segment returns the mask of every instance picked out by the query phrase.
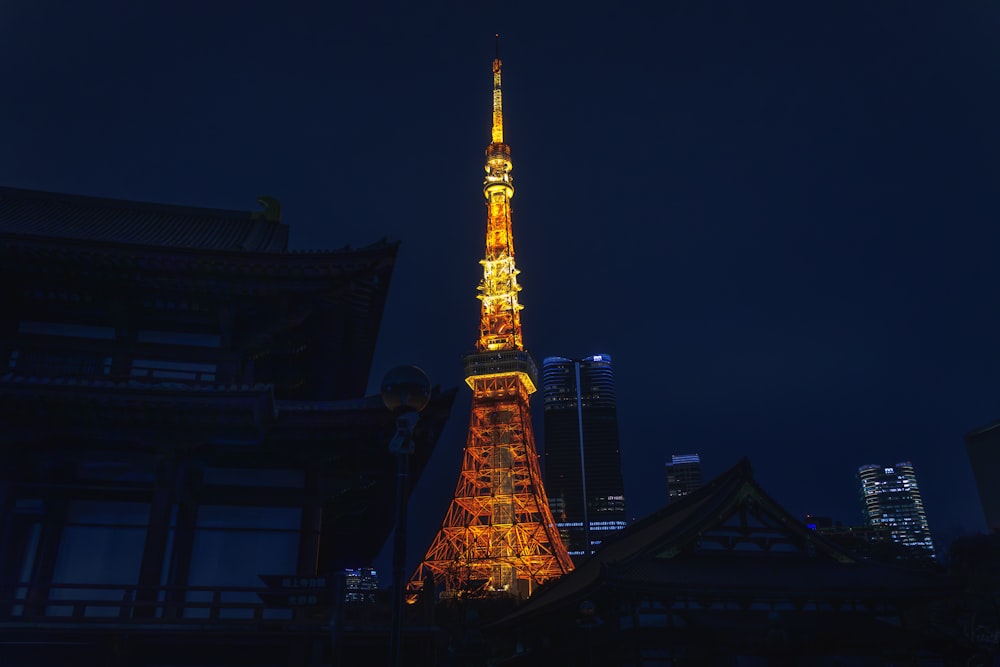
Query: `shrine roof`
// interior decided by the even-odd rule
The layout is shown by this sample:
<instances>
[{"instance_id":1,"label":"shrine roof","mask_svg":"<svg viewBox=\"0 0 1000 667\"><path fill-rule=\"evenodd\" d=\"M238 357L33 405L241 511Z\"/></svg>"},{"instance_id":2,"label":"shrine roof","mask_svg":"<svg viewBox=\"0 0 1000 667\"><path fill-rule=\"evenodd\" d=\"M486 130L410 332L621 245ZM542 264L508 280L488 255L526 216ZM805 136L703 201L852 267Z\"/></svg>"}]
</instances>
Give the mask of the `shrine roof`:
<instances>
[{"instance_id":1,"label":"shrine roof","mask_svg":"<svg viewBox=\"0 0 1000 667\"><path fill-rule=\"evenodd\" d=\"M601 588L650 593L664 591L675 594L792 596L821 594L826 597L881 592L897 597L920 596L950 588L951 584L933 573L913 571L863 560L805 526L774 500L753 479L750 463L745 459L694 492L675 501L609 538L592 557L573 571L546 586L514 612L495 624L493 628L507 627L528 618L538 618L594 595ZM723 547L731 537L742 543L736 546Z\"/></svg>"},{"instance_id":2,"label":"shrine roof","mask_svg":"<svg viewBox=\"0 0 1000 667\"><path fill-rule=\"evenodd\" d=\"M989 432L1000 428L1000 419L983 426L973 429L966 433L965 437L967 441L984 435Z\"/></svg>"},{"instance_id":3,"label":"shrine roof","mask_svg":"<svg viewBox=\"0 0 1000 667\"><path fill-rule=\"evenodd\" d=\"M262 212L236 211L110 199L12 188L0 186L0 232L28 236L165 247L274 253L287 252L289 227L279 221L267 219Z\"/></svg>"}]
</instances>

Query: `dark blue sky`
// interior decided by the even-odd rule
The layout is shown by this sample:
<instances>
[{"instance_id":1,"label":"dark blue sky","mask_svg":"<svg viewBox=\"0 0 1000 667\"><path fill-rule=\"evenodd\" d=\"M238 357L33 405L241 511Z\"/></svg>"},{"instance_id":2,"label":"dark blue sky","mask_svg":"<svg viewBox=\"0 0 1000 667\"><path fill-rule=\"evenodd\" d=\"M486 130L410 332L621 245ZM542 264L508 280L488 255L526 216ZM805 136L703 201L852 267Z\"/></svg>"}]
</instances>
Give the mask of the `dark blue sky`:
<instances>
[{"instance_id":1,"label":"dark blue sky","mask_svg":"<svg viewBox=\"0 0 1000 667\"><path fill-rule=\"evenodd\" d=\"M460 357L475 341L485 215L481 191L483 151L489 140L492 33L503 36L506 137L514 157L514 220L526 342L536 356L611 353L616 367L627 497L632 515L643 516L665 500L661 466L671 453L699 452L710 476L748 455L764 488L797 515L812 511L850 523L861 519L854 476L858 465L913 460L934 532L945 539L984 527L962 439L964 432L1000 417L1000 291L998 191L1000 180L1000 4L983 2L671 2L654 9L613 8L612 3L523 3L47 2L0 3L0 128L0 183L11 186L211 207L253 210L257 194L279 197L297 249L327 249L388 239L403 241L370 383L396 363L417 363L444 387L462 384ZM418 495L411 540L422 550L440 520L457 474L470 397L464 391Z\"/></svg>"}]
</instances>

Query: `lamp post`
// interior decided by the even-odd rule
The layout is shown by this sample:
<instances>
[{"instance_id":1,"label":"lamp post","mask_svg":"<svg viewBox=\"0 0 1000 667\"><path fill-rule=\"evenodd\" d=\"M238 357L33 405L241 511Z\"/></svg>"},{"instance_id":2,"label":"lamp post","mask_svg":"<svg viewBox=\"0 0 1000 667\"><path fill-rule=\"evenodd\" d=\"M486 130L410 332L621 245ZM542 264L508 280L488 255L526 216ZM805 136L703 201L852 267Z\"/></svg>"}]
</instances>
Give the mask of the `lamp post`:
<instances>
[{"instance_id":1,"label":"lamp post","mask_svg":"<svg viewBox=\"0 0 1000 667\"><path fill-rule=\"evenodd\" d=\"M417 366L399 366L390 370L383 378L381 392L383 402L396 418L396 432L389 445L389 451L397 457L396 514L392 570L392 602L389 647L389 667L396 667L402 664L402 622L404 598L404 573L406 554L407 500L410 457L414 449L413 430L419 420L419 413L428 403L430 396L430 383L426 374Z\"/></svg>"}]
</instances>

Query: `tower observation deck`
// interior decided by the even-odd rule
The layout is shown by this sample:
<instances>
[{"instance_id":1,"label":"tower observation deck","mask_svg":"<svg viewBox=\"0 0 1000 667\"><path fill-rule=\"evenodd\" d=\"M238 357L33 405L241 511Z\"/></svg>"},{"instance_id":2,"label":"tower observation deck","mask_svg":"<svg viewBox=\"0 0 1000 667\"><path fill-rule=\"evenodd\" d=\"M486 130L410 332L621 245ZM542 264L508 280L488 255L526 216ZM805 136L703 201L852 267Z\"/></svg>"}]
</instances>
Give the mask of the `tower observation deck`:
<instances>
[{"instance_id":1,"label":"tower observation deck","mask_svg":"<svg viewBox=\"0 0 1000 667\"><path fill-rule=\"evenodd\" d=\"M558 532L544 490L529 408L529 396L536 391L537 367L523 344L518 296L521 289L515 264L510 203L514 193L510 147L504 142L501 83L502 63L498 51L493 63L493 106L491 142L487 148L483 192L486 199L487 219L483 276L478 288L481 305L480 329L475 352L464 356L465 379L473 394L470 423L457 485L443 522L409 584L410 591L417 591L431 578L444 595L485 595L504 593L527 597L535 586L568 572L574 567Z\"/></svg>"}]
</instances>

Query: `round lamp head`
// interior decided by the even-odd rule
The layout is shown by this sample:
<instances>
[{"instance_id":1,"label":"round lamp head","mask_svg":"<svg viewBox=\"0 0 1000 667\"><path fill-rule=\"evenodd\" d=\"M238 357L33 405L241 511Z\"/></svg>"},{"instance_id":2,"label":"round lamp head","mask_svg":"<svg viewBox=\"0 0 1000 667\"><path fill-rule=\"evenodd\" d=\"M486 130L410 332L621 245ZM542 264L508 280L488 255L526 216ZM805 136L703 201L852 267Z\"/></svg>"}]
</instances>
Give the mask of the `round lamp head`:
<instances>
[{"instance_id":1,"label":"round lamp head","mask_svg":"<svg viewBox=\"0 0 1000 667\"><path fill-rule=\"evenodd\" d=\"M384 404L394 413L398 413L414 411L419 412L426 406L430 398L430 382L426 374L418 367L410 365L396 367L387 372L383 378L381 388L381 394Z\"/></svg>"}]
</instances>

